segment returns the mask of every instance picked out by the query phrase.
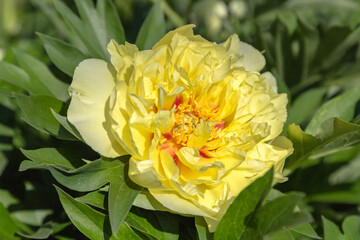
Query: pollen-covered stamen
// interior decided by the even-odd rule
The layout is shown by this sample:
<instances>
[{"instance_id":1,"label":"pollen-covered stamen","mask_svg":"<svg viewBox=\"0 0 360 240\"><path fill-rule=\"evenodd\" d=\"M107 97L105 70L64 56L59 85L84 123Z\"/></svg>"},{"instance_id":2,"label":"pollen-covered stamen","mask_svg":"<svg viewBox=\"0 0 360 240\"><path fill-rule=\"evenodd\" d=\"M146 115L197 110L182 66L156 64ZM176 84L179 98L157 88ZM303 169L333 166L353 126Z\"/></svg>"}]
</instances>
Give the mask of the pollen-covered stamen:
<instances>
[{"instance_id":1,"label":"pollen-covered stamen","mask_svg":"<svg viewBox=\"0 0 360 240\"><path fill-rule=\"evenodd\" d=\"M222 122L217 120L217 108L209 106L210 105L201 106L195 102L191 102L189 103L182 103L176 106L175 119L175 123L171 133L174 142L179 145L186 146L189 138L199 123L201 119L205 119L208 122L214 122L219 124L214 124L215 127L213 128L212 133L215 134L223 128L217 126L222 125Z\"/></svg>"},{"instance_id":2,"label":"pollen-covered stamen","mask_svg":"<svg viewBox=\"0 0 360 240\"><path fill-rule=\"evenodd\" d=\"M186 145L191 134L194 130L199 122L199 118L188 112L186 113L178 113L178 110L175 114L175 124L172 130L172 135L174 139L175 143L179 144L180 145L186 146Z\"/></svg>"}]
</instances>

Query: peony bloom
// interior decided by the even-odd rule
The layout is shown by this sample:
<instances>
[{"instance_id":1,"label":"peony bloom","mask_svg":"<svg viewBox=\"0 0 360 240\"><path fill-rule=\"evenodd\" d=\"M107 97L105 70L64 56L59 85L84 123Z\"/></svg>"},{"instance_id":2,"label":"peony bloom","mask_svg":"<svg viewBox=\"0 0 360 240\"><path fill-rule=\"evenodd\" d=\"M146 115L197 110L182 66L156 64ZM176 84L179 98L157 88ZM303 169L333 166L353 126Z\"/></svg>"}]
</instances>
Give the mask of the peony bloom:
<instances>
[{"instance_id":1,"label":"peony bloom","mask_svg":"<svg viewBox=\"0 0 360 240\"><path fill-rule=\"evenodd\" d=\"M150 50L139 51L134 44L119 45L114 41L109 42L108 49L111 56L111 64L99 59L89 59L81 62L75 71L73 81L70 87L71 101L68 112L68 119L76 127L87 144L102 155L108 157L115 157L130 154L129 175L134 182L148 189L152 196L166 208L176 213L203 216L208 223L210 231L214 231L218 222L224 214L231 203L241 191L273 166L275 170L275 181L283 180L281 173L285 159L292 151L292 144L287 138L279 136L287 115L286 110L287 98L285 94L278 94L275 79L270 73L259 74L266 63L261 53L251 46L238 40L237 35L233 35L223 44L212 43L199 36L193 36L192 25L187 25L170 32Z\"/></svg>"}]
</instances>

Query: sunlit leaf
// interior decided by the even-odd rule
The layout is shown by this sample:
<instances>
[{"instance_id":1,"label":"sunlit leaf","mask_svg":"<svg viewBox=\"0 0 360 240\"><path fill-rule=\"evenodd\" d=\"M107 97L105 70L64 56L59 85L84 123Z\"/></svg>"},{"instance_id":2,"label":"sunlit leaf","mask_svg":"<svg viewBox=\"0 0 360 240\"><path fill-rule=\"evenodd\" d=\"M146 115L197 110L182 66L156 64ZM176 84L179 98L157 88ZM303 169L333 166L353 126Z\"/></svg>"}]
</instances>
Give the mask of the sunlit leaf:
<instances>
[{"instance_id":1,"label":"sunlit leaf","mask_svg":"<svg viewBox=\"0 0 360 240\"><path fill-rule=\"evenodd\" d=\"M356 103L360 100L360 87L355 87L348 90L342 94L330 100L321 106L317 111L311 121L306 128L306 132L310 134L315 135L319 134L323 129L320 128L321 124L326 120L333 117L337 117L341 119L346 121L350 121L354 116L354 112Z\"/></svg>"},{"instance_id":2,"label":"sunlit leaf","mask_svg":"<svg viewBox=\"0 0 360 240\"><path fill-rule=\"evenodd\" d=\"M99 240L103 239L110 240L114 240L118 238L112 236L107 216L101 213L82 203L77 201L67 194L62 190L60 188L56 187L61 203L66 213L74 225L87 237L92 240Z\"/></svg>"},{"instance_id":3,"label":"sunlit leaf","mask_svg":"<svg viewBox=\"0 0 360 240\"><path fill-rule=\"evenodd\" d=\"M51 111L51 109L57 112L61 111L63 107L63 103L60 101L54 98L46 96L28 96L17 94L16 97L17 102L23 114L22 116L25 121L33 127L43 132L51 134L58 138L68 140L76 140L76 138L65 129L60 124L54 117Z\"/></svg>"},{"instance_id":4,"label":"sunlit leaf","mask_svg":"<svg viewBox=\"0 0 360 240\"><path fill-rule=\"evenodd\" d=\"M58 79L53 75L45 64L37 59L29 55L15 49L15 54L19 63L23 70L25 70L29 76L32 82L36 83L37 82L41 82L51 92L53 96L62 101L66 101L69 97L68 90L69 85L63 82Z\"/></svg>"},{"instance_id":5,"label":"sunlit leaf","mask_svg":"<svg viewBox=\"0 0 360 240\"><path fill-rule=\"evenodd\" d=\"M70 76L73 76L74 71L77 65L83 60L88 58L86 55L76 48L58 39L43 34L37 33L41 40L47 53L54 64L62 71Z\"/></svg>"},{"instance_id":6,"label":"sunlit leaf","mask_svg":"<svg viewBox=\"0 0 360 240\"><path fill-rule=\"evenodd\" d=\"M324 122L319 130L320 134L313 136L302 131L300 127L293 124L289 126L287 131L289 139L293 142L294 148L294 153L287 159L287 168L294 169L298 167L313 154L313 158L323 156L333 153L335 148L338 151L344 150L353 145L358 143L360 138L360 126L343 121L337 118L331 118Z\"/></svg>"},{"instance_id":7,"label":"sunlit leaf","mask_svg":"<svg viewBox=\"0 0 360 240\"><path fill-rule=\"evenodd\" d=\"M310 215L302 212L294 212L294 209L304 196L298 193L290 193L275 199L263 205L259 210L254 213L249 222L244 233L241 237L241 239L260 239L267 234L275 232L281 230L298 226L311 221Z\"/></svg>"},{"instance_id":8,"label":"sunlit leaf","mask_svg":"<svg viewBox=\"0 0 360 240\"><path fill-rule=\"evenodd\" d=\"M29 150L21 149L21 152L28 158L33 161L24 160L21 164L19 170L24 171L30 168L40 168L45 166L43 165L51 165L64 167L66 169L74 169L84 164L81 160L81 156L75 151L73 151L64 148L60 149L54 148L41 148L34 150Z\"/></svg>"}]
</instances>

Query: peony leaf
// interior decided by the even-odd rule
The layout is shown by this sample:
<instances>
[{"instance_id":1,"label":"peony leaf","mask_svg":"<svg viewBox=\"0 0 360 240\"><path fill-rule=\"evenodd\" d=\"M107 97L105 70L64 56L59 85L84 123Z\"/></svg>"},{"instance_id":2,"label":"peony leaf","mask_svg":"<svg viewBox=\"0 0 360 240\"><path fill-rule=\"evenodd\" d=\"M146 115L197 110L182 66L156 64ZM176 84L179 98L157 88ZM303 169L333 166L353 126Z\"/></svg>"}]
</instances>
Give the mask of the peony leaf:
<instances>
[{"instance_id":1,"label":"peony leaf","mask_svg":"<svg viewBox=\"0 0 360 240\"><path fill-rule=\"evenodd\" d=\"M322 217L323 224L324 230L324 239L329 240L344 240L344 239L341 232L337 226L332 222L324 217Z\"/></svg>"},{"instance_id":2,"label":"peony leaf","mask_svg":"<svg viewBox=\"0 0 360 240\"><path fill-rule=\"evenodd\" d=\"M38 228L35 233L31 234L27 234L19 232L17 232L17 234L23 237L33 239L49 239L49 237L53 232L52 228L48 226L44 226L39 228Z\"/></svg>"},{"instance_id":3,"label":"peony leaf","mask_svg":"<svg viewBox=\"0 0 360 240\"><path fill-rule=\"evenodd\" d=\"M33 127L42 132L50 134L60 139L69 140L78 140L64 128L58 122L54 117L50 109L52 109L57 112L61 111L63 107L63 103L57 99L47 96L27 96L20 94L16 94L15 96L18 104L22 112L22 116L23 120Z\"/></svg>"},{"instance_id":4,"label":"peony leaf","mask_svg":"<svg viewBox=\"0 0 360 240\"><path fill-rule=\"evenodd\" d=\"M101 213L96 211L87 205L75 200L69 195L59 188L55 186L60 199L60 201L66 213L70 219L73 224L87 237L92 240L99 240L103 239L112 240L118 239L111 234L110 227L108 223L108 217Z\"/></svg>"},{"instance_id":5,"label":"peony leaf","mask_svg":"<svg viewBox=\"0 0 360 240\"><path fill-rule=\"evenodd\" d=\"M51 92L46 88L44 84L36 79L30 79L29 75L23 70L20 68L12 64L2 61L0 61L0 79L5 80L5 81L21 88L27 91L32 94L40 94L45 95L52 96Z\"/></svg>"},{"instance_id":6,"label":"peony leaf","mask_svg":"<svg viewBox=\"0 0 360 240\"><path fill-rule=\"evenodd\" d=\"M13 50L19 63L23 70L25 70L29 76L32 82L36 83L40 82L50 91L51 95L64 102L69 99L68 89L69 85L61 81L55 77L44 63L33 57L18 50Z\"/></svg>"},{"instance_id":7,"label":"peony leaf","mask_svg":"<svg viewBox=\"0 0 360 240\"><path fill-rule=\"evenodd\" d=\"M108 209L107 202L107 194L108 190L105 190L102 189L88 193L87 194L77 198L75 199L81 202L104 210Z\"/></svg>"},{"instance_id":8,"label":"peony leaf","mask_svg":"<svg viewBox=\"0 0 360 240\"><path fill-rule=\"evenodd\" d=\"M124 44L125 42L125 33L118 14L116 9L112 1L108 0L99 0L96 7L97 12L100 19L104 19L105 21L106 30L107 34L107 43L112 39L116 40L116 42L120 44Z\"/></svg>"},{"instance_id":9,"label":"peony leaf","mask_svg":"<svg viewBox=\"0 0 360 240\"><path fill-rule=\"evenodd\" d=\"M129 179L128 174L128 170L127 165L121 165L110 177L110 184L108 198L108 202L109 214L110 222L113 234L118 237L121 237L119 230L123 221L128 213L136 197L142 188L135 184Z\"/></svg>"},{"instance_id":10,"label":"peony leaf","mask_svg":"<svg viewBox=\"0 0 360 240\"><path fill-rule=\"evenodd\" d=\"M358 216L348 216L343 222L342 227L345 237L346 240L356 240L360 239L360 217Z\"/></svg>"},{"instance_id":11,"label":"peony leaf","mask_svg":"<svg viewBox=\"0 0 360 240\"><path fill-rule=\"evenodd\" d=\"M35 209L33 210L22 210L16 211L12 213L12 217L13 217L22 223L34 226L41 226L46 217L53 213L54 212L50 209Z\"/></svg>"},{"instance_id":12,"label":"peony leaf","mask_svg":"<svg viewBox=\"0 0 360 240\"><path fill-rule=\"evenodd\" d=\"M360 178L360 154L358 154L355 158L345 165L342 166L332 173L329 177L329 182L331 185L335 185L347 183L351 183L355 181Z\"/></svg>"},{"instance_id":13,"label":"peony leaf","mask_svg":"<svg viewBox=\"0 0 360 240\"><path fill-rule=\"evenodd\" d=\"M80 134L76 128L68 121L67 117L61 115L57 113L52 109L51 110L51 111L53 115L62 126L70 133L74 136L81 141L83 141L83 140Z\"/></svg>"},{"instance_id":14,"label":"peony leaf","mask_svg":"<svg viewBox=\"0 0 360 240\"><path fill-rule=\"evenodd\" d=\"M36 33L40 38L47 53L52 61L58 68L69 76L73 76L74 71L77 65L83 60L88 58L86 55L76 48L58 39L45 35L46 34Z\"/></svg>"},{"instance_id":15,"label":"peony leaf","mask_svg":"<svg viewBox=\"0 0 360 240\"><path fill-rule=\"evenodd\" d=\"M332 203L347 204L360 204L360 192L356 191L336 191L332 192L329 192L313 194L307 198L309 199L307 200L314 202Z\"/></svg>"},{"instance_id":16,"label":"peony leaf","mask_svg":"<svg viewBox=\"0 0 360 240\"><path fill-rule=\"evenodd\" d=\"M92 57L107 59L107 55L105 51L104 47L101 47L100 43L96 40L94 34L91 29L89 29L88 30L89 26L86 27L84 22L74 13L62 2L59 0L54 0L54 4L57 11L63 18L65 21L78 36L84 44L90 53Z\"/></svg>"},{"instance_id":17,"label":"peony leaf","mask_svg":"<svg viewBox=\"0 0 360 240\"><path fill-rule=\"evenodd\" d=\"M337 225L332 222L324 217L322 217L324 232L324 239L329 240L356 240L360 239L360 217L358 216L349 216L343 221L342 225L343 235Z\"/></svg>"},{"instance_id":18,"label":"peony leaf","mask_svg":"<svg viewBox=\"0 0 360 240\"><path fill-rule=\"evenodd\" d=\"M241 238L242 239L262 239L266 235L270 233L274 233L282 230L301 225L310 221L311 221L311 217L309 214L302 212L294 212L294 210L297 205L303 198L303 194L297 193L290 193L275 199L267 203L263 206L257 211L251 217Z\"/></svg>"},{"instance_id":19,"label":"peony leaf","mask_svg":"<svg viewBox=\"0 0 360 240\"><path fill-rule=\"evenodd\" d=\"M360 141L360 126L355 124L349 123L336 118L330 118L321 125L320 135L313 136L302 131L299 126L293 124L288 127L287 131L289 139L293 142L294 148L294 153L288 158L286 167L291 170L295 169L311 156L312 158L316 158L328 155L348 148L356 144Z\"/></svg>"},{"instance_id":20,"label":"peony leaf","mask_svg":"<svg viewBox=\"0 0 360 240\"><path fill-rule=\"evenodd\" d=\"M165 27L165 23L164 16L161 6L160 1L156 1L152 7L145 20L141 27L141 28L137 36L136 43L137 47L141 50L146 49L150 49L164 36L166 31Z\"/></svg>"},{"instance_id":21,"label":"peony leaf","mask_svg":"<svg viewBox=\"0 0 360 240\"><path fill-rule=\"evenodd\" d=\"M292 234L289 230L285 230L275 234L268 238L265 239L267 240L294 240L294 238Z\"/></svg>"},{"instance_id":22,"label":"peony leaf","mask_svg":"<svg viewBox=\"0 0 360 240\"><path fill-rule=\"evenodd\" d=\"M26 160L22 162L20 166L19 171L24 171L33 168L41 168L48 165L65 167L63 168L68 169L74 169L83 165L83 161L80 161L81 157L80 155L76 154L76 151L70 151L69 149L61 148L39 148L41 149L31 150L20 149L23 154L32 161Z\"/></svg>"},{"instance_id":23,"label":"peony leaf","mask_svg":"<svg viewBox=\"0 0 360 240\"><path fill-rule=\"evenodd\" d=\"M264 199L268 193L271 187L273 176L273 168L262 177L257 179L250 185L242 191L231 205L224 216L220 221L214 236L214 240L221 239L239 239L245 232L248 222L249 218Z\"/></svg>"},{"instance_id":24,"label":"peony leaf","mask_svg":"<svg viewBox=\"0 0 360 240\"><path fill-rule=\"evenodd\" d=\"M314 88L305 92L295 99L295 100L291 106L288 113L288 118L286 124L285 123L284 129L286 129L289 124L292 123L296 124L300 124L310 116L319 106L326 91L326 88Z\"/></svg>"},{"instance_id":25,"label":"peony leaf","mask_svg":"<svg viewBox=\"0 0 360 240\"><path fill-rule=\"evenodd\" d=\"M122 44L125 40L124 33L119 16L117 15L116 10L112 3L108 0L99 0L96 8L91 0L79 0L75 1L80 17L73 13L65 4L58 0L54 0L55 6L57 10L68 24L78 36L91 54L92 57L100 58L105 60L109 60L109 55L106 49L109 40L114 39Z\"/></svg>"},{"instance_id":26,"label":"peony leaf","mask_svg":"<svg viewBox=\"0 0 360 240\"><path fill-rule=\"evenodd\" d=\"M296 232L305 236L309 237L313 239L321 239L316 232L312 227L310 224L306 224L290 229L290 231L295 232Z\"/></svg>"},{"instance_id":27,"label":"peony leaf","mask_svg":"<svg viewBox=\"0 0 360 240\"><path fill-rule=\"evenodd\" d=\"M330 118L335 117L339 118L346 121L350 121L354 116L354 112L356 103L360 100L360 87L355 87L348 90L342 94L330 100L321 106L317 111L312 119L308 125L305 132L314 135L320 134L322 132L321 125L324 121Z\"/></svg>"},{"instance_id":28,"label":"peony leaf","mask_svg":"<svg viewBox=\"0 0 360 240\"><path fill-rule=\"evenodd\" d=\"M16 224L5 207L4 207L2 203L0 203L0 239L6 239L10 240L19 239L18 237L15 237L15 234L18 230L18 228Z\"/></svg>"},{"instance_id":29,"label":"peony leaf","mask_svg":"<svg viewBox=\"0 0 360 240\"><path fill-rule=\"evenodd\" d=\"M93 191L110 182L108 201L109 215L111 228L114 235L119 237L119 230L122 223L129 211L135 198L142 188L131 182L127 175L127 168L124 163L119 160L110 161L99 159L72 171L67 171L67 173L62 173L58 170L52 167L48 168L56 180L63 185L73 190L80 191Z\"/></svg>"},{"instance_id":30,"label":"peony leaf","mask_svg":"<svg viewBox=\"0 0 360 240\"><path fill-rule=\"evenodd\" d=\"M205 218L199 217L195 217L195 226L197 230L199 240L204 240L211 239L210 236L211 236L208 230L207 224L204 219Z\"/></svg>"},{"instance_id":31,"label":"peony leaf","mask_svg":"<svg viewBox=\"0 0 360 240\"><path fill-rule=\"evenodd\" d=\"M131 227L143 233L148 236L152 239L161 240L170 240L174 239L174 240L178 239L179 229L179 222L177 222L175 218L170 217L162 212L145 210L138 208L132 208L125 220Z\"/></svg>"},{"instance_id":32,"label":"peony leaf","mask_svg":"<svg viewBox=\"0 0 360 240\"><path fill-rule=\"evenodd\" d=\"M49 169L54 178L61 184L66 187L73 190L81 192L93 191L99 188L109 182L112 176L118 174L123 170L124 164L119 160L109 161L105 161L101 159L98 159L87 164L81 167L74 170L68 171L64 173L50 166L49 165Z\"/></svg>"}]
</instances>

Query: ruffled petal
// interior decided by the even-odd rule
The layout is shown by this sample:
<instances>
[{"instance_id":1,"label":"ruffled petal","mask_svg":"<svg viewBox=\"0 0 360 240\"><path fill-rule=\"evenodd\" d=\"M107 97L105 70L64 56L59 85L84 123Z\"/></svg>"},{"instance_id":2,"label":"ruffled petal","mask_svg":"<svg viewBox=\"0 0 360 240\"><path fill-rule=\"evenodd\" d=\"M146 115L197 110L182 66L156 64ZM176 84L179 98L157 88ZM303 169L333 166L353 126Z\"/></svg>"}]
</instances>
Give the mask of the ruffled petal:
<instances>
[{"instance_id":1,"label":"ruffled petal","mask_svg":"<svg viewBox=\"0 0 360 240\"><path fill-rule=\"evenodd\" d=\"M68 119L77 129L86 143L96 151L102 155L108 157L115 157L123 155L126 155L126 153L113 136L111 129L111 121L108 113L109 111L109 99L111 92L115 85L114 74L111 65L102 60L96 59L89 59L80 63L78 67L75 69L73 81L69 88L69 91L72 98L68 111Z\"/></svg>"}]
</instances>

